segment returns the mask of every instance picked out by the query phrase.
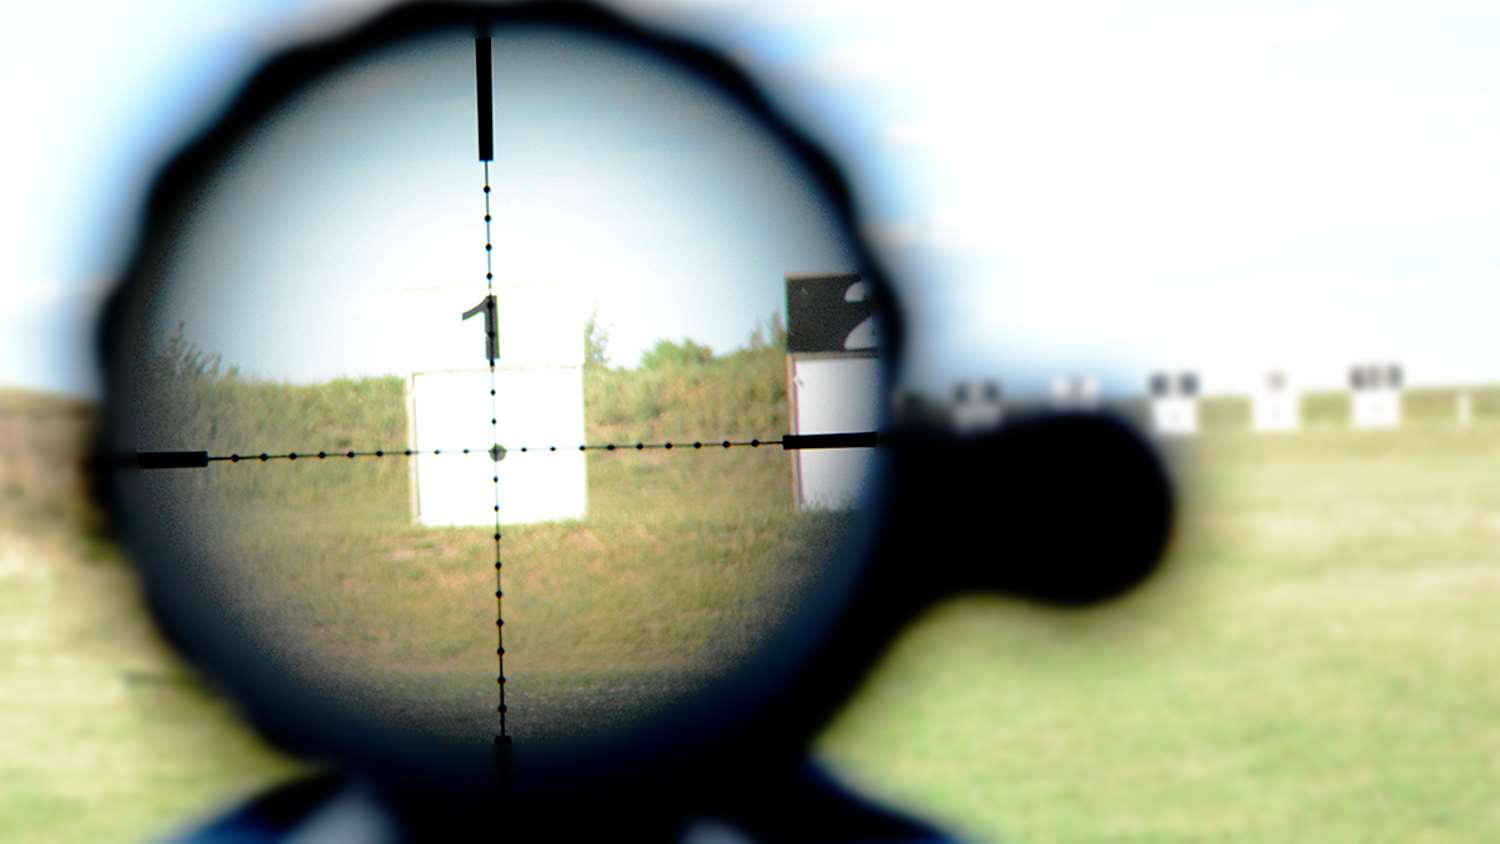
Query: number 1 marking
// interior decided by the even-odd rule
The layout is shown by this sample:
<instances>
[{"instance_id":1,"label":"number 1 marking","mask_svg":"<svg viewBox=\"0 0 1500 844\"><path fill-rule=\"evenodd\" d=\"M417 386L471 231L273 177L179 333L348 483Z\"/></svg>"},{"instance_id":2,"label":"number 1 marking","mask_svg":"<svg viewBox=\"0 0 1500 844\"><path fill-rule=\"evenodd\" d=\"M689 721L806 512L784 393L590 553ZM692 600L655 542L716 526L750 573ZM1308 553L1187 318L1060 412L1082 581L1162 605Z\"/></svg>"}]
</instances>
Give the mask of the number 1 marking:
<instances>
[{"instance_id":1,"label":"number 1 marking","mask_svg":"<svg viewBox=\"0 0 1500 844\"><path fill-rule=\"evenodd\" d=\"M485 352L487 360L493 364L499 357L499 347L497 325L496 297L490 293L479 304L464 312L462 318L466 320L482 312L485 318L485 325L486 337Z\"/></svg>"}]
</instances>

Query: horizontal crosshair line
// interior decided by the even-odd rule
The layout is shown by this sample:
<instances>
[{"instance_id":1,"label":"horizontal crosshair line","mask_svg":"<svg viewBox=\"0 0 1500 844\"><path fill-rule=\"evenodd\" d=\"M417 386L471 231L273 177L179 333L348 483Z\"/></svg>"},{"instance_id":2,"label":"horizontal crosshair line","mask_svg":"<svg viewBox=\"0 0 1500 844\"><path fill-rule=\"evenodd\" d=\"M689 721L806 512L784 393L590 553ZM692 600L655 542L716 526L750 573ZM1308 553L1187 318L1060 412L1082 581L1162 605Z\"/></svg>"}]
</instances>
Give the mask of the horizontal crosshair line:
<instances>
[{"instance_id":1,"label":"horizontal crosshair line","mask_svg":"<svg viewBox=\"0 0 1500 844\"><path fill-rule=\"evenodd\" d=\"M205 451L151 451L105 461L141 469L200 468L216 462L234 463L309 460L325 461L370 458L456 455L491 455L491 448L469 448L452 449L394 449L237 453L213 455ZM785 435L777 438L738 440L734 439L590 444L571 446L523 446L505 449L505 453L534 454L599 451L692 450L771 447L778 446L787 451L844 448L869 448L880 444L877 432L849 432L843 433Z\"/></svg>"}]
</instances>

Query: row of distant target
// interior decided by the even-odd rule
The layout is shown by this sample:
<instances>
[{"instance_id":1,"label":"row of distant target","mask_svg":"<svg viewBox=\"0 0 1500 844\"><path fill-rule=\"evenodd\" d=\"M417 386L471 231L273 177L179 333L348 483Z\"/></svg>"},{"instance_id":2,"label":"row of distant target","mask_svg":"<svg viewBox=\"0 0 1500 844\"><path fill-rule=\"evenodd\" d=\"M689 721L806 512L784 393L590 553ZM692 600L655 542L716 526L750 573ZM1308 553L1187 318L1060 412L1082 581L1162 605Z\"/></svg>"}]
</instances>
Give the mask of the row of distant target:
<instances>
[{"instance_id":1,"label":"row of distant target","mask_svg":"<svg viewBox=\"0 0 1500 844\"><path fill-rule=\"evenodd\" d=\"M973 433L997 427L1006 419L1007 405L1000 383L994 379L957 382L947 400L935 403L917 393L899 393L896 403L897 418L923 421L963 433ZM1401 390L1405 379L1401 365L1393 364L1356 364L1349 369L1350 421L1355 428L1398 428L1402 420ZM1202 391L1202 381L1196 372L1155 372L1148 377L1149 421L1154 432L1164 435L1193 435L1199 432L1198 401ZM1302 426L1302 395L1292 385L1284 371L1272 369L1252 396L1251 429L1258 431L1295 431ZM1053 378L1045 405L1052 411L1095 412L1106 406L1097 377L1075 375ZM1455 396L1455 415L1460 426L1472 423L1473 413L1472 395L1461 391ZM1037 402L1015 402L1017 410Z\"/></svg>"}]
</instances>

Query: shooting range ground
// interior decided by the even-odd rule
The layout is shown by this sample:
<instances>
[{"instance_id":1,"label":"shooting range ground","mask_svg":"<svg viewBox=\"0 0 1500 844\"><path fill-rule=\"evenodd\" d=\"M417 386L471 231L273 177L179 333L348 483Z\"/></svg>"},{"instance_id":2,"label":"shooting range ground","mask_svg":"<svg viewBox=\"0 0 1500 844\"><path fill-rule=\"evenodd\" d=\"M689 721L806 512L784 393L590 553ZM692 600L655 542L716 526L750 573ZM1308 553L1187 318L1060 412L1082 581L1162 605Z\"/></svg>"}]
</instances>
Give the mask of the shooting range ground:
<instances>
[{"instance_id":1,"label":"shooting range ground","mask_svg":"<svg viewBox=\"0 0 1500 844\"><path fill-rule=\"evenodd\" d=\"M820 741L819 753L865 791L928 816L977 841L1465 841L1485 838L1499 827L1500 687L1500 495L1500 421L1493 388L1474 393L1489 412L1467 432L1455 426L1453 390L1410 390L1402 429L1351 431L1339 396L1312 394L1303 407L1308 428L1290 436L1248 432L1248 402L1208 398L1204 435L1175 447L1196 482L1164 575L1117 605L1063 613L1001 598L967 598L942 606L904 636L875 677Z\"/></svg>"},{"instance_id":2,"label":"shooting range ground","mask_svg":"<svg viewBox=\"0 0 1500 844\"><path fill-rule=\"evenodd\" d=\"M1230 840L1479 841L1500 826L1500 648L1500 483L1500 390L1474 388L1473 425L1456 426L1453 390L1408 390L1401 429L1350 431L1340 395L1307 393L1302 432L1264 437L1247 431L1248 403L1205 397L1202 436L1173 445L1193 483L1166 574L1120 604L1061 613L1002 598L972 597L945 604L904 635L866 687L818 742L816 753L852 784L979 841ZM0 480L0 637L0 735L0 840L129 841L159 834L297 769L263 747L154 638L117 550L87 534L70 498ZM694 529L710 544L732 530L741 549L772 541L791 512L786 456L777 449L716 454L715 472L694 471L693 455L589 454L590 510L621 515L598 525L530 525L508 532L507 646L513 649L575 654L573 679L586 689L685 667L660 655L736 619L768 575L723 549L682 557L662 554L661 532ZM294 513L316 503L330 523L362 526L360 543L330 531L317 586L353 605L288 605L289 623L322 623L327 645L410 669L390 675L392 695L451 681L494 646L465 623L422 631L398 628L410 600L468 601L481 628L488 624L484 529L426 530L410 525L406 467L396 460L231 469L237 494ZM786 430L780 351L676 372L594 372L588 388L590 440L651 438L691 427L737 433ZM400 378L299 387L251 383L211 385L244 429L214 436L276 436L266 449L319 441L351 449L406 442ZM695 610L630 614L658 576L695 578ZM599 567L565 584L521 568L554 544ZM542 631L547 613L591 614L607 627L586 641L550 642ZM665 514L643 522L628 511L636 500L656 500ZM553 606L525 606L525 592L553 588ZM384 567L391 576L359 579L355 560ZM474 699L481 711L490 701L482 661ZM339 494L350 483L372 491L361 498ZM298 543L319 536L312 518Z\"/></svg>"},{"instance_id":3,"label":"shooting range ground","mask_svg":"<svg viewBox=\"0 0 1500 844\"><path fill-rule=\"evenodd\" d=\"M97 513L86 506L76 472L60 471L56 459L80 457L92 416L83 404L0 389L0 427L13 436L0 445L0 712L0 837L7 842L129 842L154 840L232 798L245 795L290 776L304 767L271 751L248 730L225 701L206 688L159 637L143 603L135 579L117 546L98 532Z\"/></svg>"}]
</instances>

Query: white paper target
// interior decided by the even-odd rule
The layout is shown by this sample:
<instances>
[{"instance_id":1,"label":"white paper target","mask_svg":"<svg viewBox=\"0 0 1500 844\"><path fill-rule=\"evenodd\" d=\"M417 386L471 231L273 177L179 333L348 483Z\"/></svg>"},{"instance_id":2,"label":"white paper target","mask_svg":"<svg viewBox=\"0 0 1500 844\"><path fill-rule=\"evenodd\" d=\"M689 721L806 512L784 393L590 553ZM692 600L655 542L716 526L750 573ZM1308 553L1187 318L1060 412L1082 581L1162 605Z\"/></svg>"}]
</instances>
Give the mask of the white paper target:
<instances>
[{"instance_id":1,"label":"white paper target","mask_svg":"<svg viewBox=\"0 0 1500 844\"><path fill-rule=\"evenodd\" d=\"M1300 410L1301 398L1300 393L1289 390L1270 391L1265 389L1254 396L1252 410L1253 414L1252 425L1254 430L1263 432L1294 431L1300 427L1301 419Z\"/></svg>"},{"instance_id":2,"label":"white paper target","mask_svg":"<svg viewBox=\"0 0 1500 844\"><path fill-rule=\"evenodd\" d=\"M1198 432L1198 403L1195 396L1169 395L1152 399L1150 403L1153 428L1157 434L1168 436L1184 436L1193 435Z\"/></svg>"},{"instance_id":3,"label":"white paper target","mask_svg":"<svg viewBox=\"0 0 1500 844\"><path fill-rule=\"evenodd\" d=\"M487 455L492 442L489 370L414 373L410 383L411 433L412 447L422 453L413 459L413 505L417 521L427 526L486 526L494 523L495 474L499 474L499 514L502 525L583 518L587 510L587 457L576 449L585 437L582 368L574 366L501 367L496 369L496 415L499 443L507 452L497 464Z\"/></svg>"},{"instance_id":4,"label":"white paper target","mask_svg":"<svg viewBox=\"0 0 1500 844\"><path fill-rule=\"evenodd\" d=\"M1401 419L1401 394L1399 390L1386 387L1368 388L1352 391L1352 419L1354 427L1365 429L1393 428L1399 426Z\"/></svg>"}]
</instances>

